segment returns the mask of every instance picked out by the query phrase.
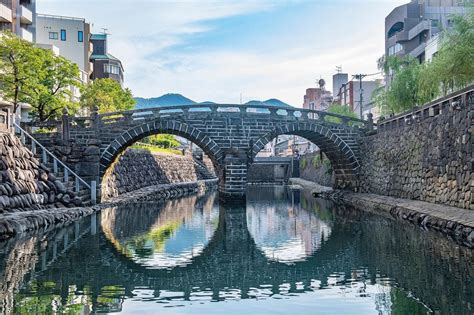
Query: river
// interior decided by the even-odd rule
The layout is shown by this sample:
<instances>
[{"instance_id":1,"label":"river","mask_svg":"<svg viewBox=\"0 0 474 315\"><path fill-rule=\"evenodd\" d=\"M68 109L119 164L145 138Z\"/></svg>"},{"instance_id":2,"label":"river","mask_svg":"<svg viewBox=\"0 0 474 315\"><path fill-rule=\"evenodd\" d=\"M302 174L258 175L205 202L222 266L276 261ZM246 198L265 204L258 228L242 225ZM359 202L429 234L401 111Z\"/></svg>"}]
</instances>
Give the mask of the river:
<instances>
[{"instance_id":1,"label":"river","mask_svg":"<svg viewBox=\"0 0 474 315\"><path fill-rule=\"evenodd\" d=\"M439 234L381 216L315 199L309 193L280 186L272 187L249 187L246 205L220 204L215 192L163 202L134 203L104 210L66 227L32 235L20 236L0 244L0 313L27 314L82 314L119 312L123 314L402 314L474 314L473 251L458 245Z\"/></svg>"}]
</instances>

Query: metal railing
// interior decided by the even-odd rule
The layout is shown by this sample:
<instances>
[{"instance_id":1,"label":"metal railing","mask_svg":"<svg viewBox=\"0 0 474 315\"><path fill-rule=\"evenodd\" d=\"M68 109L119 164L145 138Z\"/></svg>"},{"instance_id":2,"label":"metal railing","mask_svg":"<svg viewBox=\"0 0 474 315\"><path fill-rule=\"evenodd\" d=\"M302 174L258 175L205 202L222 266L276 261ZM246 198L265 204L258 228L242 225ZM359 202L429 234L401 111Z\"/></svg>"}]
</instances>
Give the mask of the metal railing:
<instances>
[{"instance_id":1,"label":"metal railing","mask_svg":"<svg viewBox=\"0 0 474 315\"><path fill-rule=\"evenodd\" d=\"M41 160L43 164L47 164L51 158L53 165L53 169L52 171L54 175L57 175L61 166L63 170L63 182L67 185L69 182L69 177L72 176L74 181L75 192L78 193L80 192L81 186L83 186L90 190L90 197L92 205L97 203L97 182L93 180L90 184L89 184L55 156L55 155L48 150L42 145L32 136L28 133L16 123L13 123L14 127L19 131L22 143L26 145L26 138L31 139L31 150L34 155L38 154L37 153L37 148L41 149Z\"/></svg>"}]
</instances>

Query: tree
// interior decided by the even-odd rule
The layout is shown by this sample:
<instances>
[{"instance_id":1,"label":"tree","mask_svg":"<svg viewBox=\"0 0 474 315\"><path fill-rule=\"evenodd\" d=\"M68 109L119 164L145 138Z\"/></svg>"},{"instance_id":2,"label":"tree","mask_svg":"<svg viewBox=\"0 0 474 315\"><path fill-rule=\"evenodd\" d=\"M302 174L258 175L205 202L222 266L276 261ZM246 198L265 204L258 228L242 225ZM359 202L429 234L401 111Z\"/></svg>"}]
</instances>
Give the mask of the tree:
<instances>
[{"instance_id":1,"label":"tree","mask_svg":"<svg viewBox=\"0 0 474 315\"><path fill-rule=\"evenodd\" d=\"M92 109L96 105L99 109L99 113L114 112L118 111L131 110L135 104L135 101L129 88L123 89L115 80L108 78L104 79L98 79L89 84L84 86L81 92L81 107Z\"/></svg>"},{"instance_id":2,"label":"tree","mask_svg":"<svg viewBox=\"0 0 474 315\"><path fill-rule=\"evenodd\" d=\"M350 118L358 118L358 116L352 111L348 105L342 105L335 103L333 103L328 107L327 112L341 115L346 116ZM326 121L334 123L338 123L342 122L340 118L328 116L327 118L326 116Z\"/></svg>"},{"instance_id":3,"label":"tree","mask_svg":"<svg viewBox=\"0 0 474 315\"><path fill-rule=\"evenodd\" d=\"M173 135L167 134L157 134L159 135L155 135L147 137L143 140L143 142L155 145L159 147L166 148L166 149L177 148L180 144Z\"/></svg>"},{"instance_id":4,"label":"tree","mask_svg":"<svg viewBox=\"0 0 474 315\"><path fill-rule=\"evenodd\" d=\"M50 50L35 48L35 53L41 61L41 66L33 81L33 84L29 85L26 98L25 99L32 107L30 114L33 118L41 122L57 118L61 115L64 108L74 111L78 108L78 103L71 101L73 87L81 87L79 79L80 72L78 66L65 58L61 56L57 56Z\"/></svg>"},{"instance_id":5,"label":"tree","mask_svg":"<svg viewBox=\"0 0 474 315\"><path fill-rule=\"evenodd\" d=\"M441 38L441 46L438 52L430 63L423 69L420 80L420 89L432 89L436 87L437 96L445 95L451 92L465 87L474 82L474 6L471 6L468 12L465 16L459 15L452 15L453 27L443 32Z\"/></svg>"},{"instance_id":6,"label":"tree","mask_svg":"<svg viewBox=\"0 0 474 315\"><path fill-rule=\"evenodd\" d=\"M0 32L0 92L3 99L12 103L14 112L16 112L20 103L25 101L27 91L29 91L29 87L33 85L40 68L41 60L36 53L36 49L28 42L19 38L8 31Z\"/></svg>"}]
</instances>

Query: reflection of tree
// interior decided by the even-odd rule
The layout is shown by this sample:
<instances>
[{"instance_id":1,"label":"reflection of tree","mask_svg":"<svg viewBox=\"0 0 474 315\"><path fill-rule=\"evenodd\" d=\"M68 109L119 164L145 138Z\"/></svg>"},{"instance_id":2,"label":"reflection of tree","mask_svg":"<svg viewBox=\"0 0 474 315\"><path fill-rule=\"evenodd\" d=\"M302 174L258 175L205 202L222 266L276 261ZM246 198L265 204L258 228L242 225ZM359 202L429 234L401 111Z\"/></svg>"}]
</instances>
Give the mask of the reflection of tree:
<instances>
[{"instance_id":1,"label":"reflection of tree","mask_svg":"<svg viewBox=\"0 0 474 315\"><path fill-rule=\"evenodd\" d=\"M135 237L125 242L125 246L122 246L122 250L126 252L124 254L131 256L130 251L131 249L138 257L143 258L149 257L155 252L162 252L164 248L166 242L179 227L183 221L175 221L173 222L168 222L160 226L154 228L149 232ZM149 244L151 241L151 246Z\"/></svg>"}]
</instances>

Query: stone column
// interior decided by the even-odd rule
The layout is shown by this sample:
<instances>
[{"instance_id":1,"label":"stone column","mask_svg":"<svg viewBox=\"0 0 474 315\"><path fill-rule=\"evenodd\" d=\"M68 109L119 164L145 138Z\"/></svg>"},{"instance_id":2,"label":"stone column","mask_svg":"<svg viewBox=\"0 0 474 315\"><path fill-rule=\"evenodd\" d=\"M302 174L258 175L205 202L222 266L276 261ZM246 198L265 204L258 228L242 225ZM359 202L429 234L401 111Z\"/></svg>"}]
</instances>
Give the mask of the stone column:
<instances>
[{"instance_id":1,"label":"stone column","mask_svg":"<svg viewBox=\"0 0 474 315\"><path fill-rule=\"evenodd\" d=\"M222 175L219 185L220 198L224 202L236 202L245 201L245 194L247 182L248 162L247 154L241 150L235 150L235 151L227 153L224 160Z\"/></svg>"}]
</instances>

